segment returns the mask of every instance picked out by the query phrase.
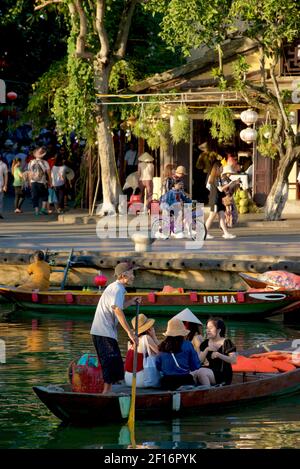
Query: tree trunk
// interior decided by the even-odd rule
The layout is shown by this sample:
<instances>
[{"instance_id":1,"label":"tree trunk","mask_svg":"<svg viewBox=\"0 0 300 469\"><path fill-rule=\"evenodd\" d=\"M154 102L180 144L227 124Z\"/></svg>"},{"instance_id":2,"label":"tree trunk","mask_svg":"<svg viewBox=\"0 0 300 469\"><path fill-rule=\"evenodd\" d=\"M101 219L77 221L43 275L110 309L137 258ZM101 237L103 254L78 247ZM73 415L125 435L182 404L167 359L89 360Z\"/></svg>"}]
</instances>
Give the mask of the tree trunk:
<instances>
[{"instance_id":1,"label":"tree trunk","mask_svg":"<svg viewBox=\"0 0 300 469\"><path fill-rule=\"evenodd\" d=\"M98 156L100 160L103 197L103 203L97 210L97 215L102 216L115 214L121 189L115 158L115 154L113 141L108 114L107 106L99 104L98 106L96 118L96 131L98 147ZM95 85L97 93L108 94L108 82L112 64L105 64L105 65L96 59L94 66L95 78Z\"/></svg>"},{"instance_id":2,"label":"tree trunk","mask_svg":"<svg viewBox=\"0 0 300 469\"><path fill-rule=\"evenodd\" d=\"M271 221L280 220L284 207L288 198L288 177L291 171L293 165L296 160L296 155L291 143L290 143L287 149L285 154L280 155L280 161L277 172L277 175L269 194L266 201L265 208L265 219Z\"/></svg>"}]
</instances>

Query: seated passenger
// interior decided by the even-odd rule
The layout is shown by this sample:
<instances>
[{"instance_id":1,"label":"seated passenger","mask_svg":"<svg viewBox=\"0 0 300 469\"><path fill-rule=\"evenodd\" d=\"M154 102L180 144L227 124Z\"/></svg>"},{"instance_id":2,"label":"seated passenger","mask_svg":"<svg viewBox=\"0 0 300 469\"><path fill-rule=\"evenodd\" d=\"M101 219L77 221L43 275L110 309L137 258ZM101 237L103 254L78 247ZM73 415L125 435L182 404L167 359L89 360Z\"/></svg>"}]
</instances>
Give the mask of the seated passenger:
<instances>
[{"instance_id":1,"label":"seated passenger","mask_svg":"<svg viewBox=\"0 0 300 469\"><path fill-rule=\"evenodd\" d=\"M192 385L199 382L204 385L208 379L206 375L207 370L201 368L201 364L197 354L190 341L184 340L189 333L180 319L172 318L168 323L167 331L163 334L167 337L159 346L160 353L156 358L156 365L158 369L162 374L161 385L164 389L174 390L183 385Z\"/></svg>"},{"instance_id":2,"label":"seated passenger","mask_svg":"<svg viewBox=\"0 0 300 469\"><path fill-rule=\"evenodd\" d=\"M219 384L223 383L227 384L231 384L232 380L232 364L235 364L237 360L236 355L236 348L232 341L225 337L226 327L222 319L218 318L211 318L207 320L206 331L207 338L200 345L200 358L203 364L207 359L208 363L208 370L209 374L207 376L209 379L210 384Z\"/></svg>"},{"instance_id":3,"label":"seated passenger","mask_svg":"<svg viewBox=\"0 0 300 469\"><path fill-rule=\"evenodd\" d=\"M48 290L50 285L50 280L49 282L50 277L51 269L50 265L44 261L44 253L41 251L36 251L34 254L34 262L27 267L27 272L30 276L29 280L23 284L18 287L19 289L32 290Z\"/></svg>"},{"instance_id":4,"label":"seated passenger","mask_svg":"<svg viewBox=\"0 0 300 469\"><path fill-rule=\"evenodd\" d=\"M189 308L185 308L184 310L179 313L173 317L183 321L184 325L189 331L188 335L186 336L186 340L189 340L192 344L200 360L200 344L204 341L203 332L203 325L201 321L195 316Z\"/></svg>"},{"instance_id":5,"label":"seated passenger","mask_svg":"<svg viewBox=\"0 0 300 469\"><path fill-rule=\"evenodd\" d=\"M145 357L153 357L158 354L158 344L159 342L156 336L155 330L153 326L155 321L156 320L148 318L143 314L138 314L138 335L139 339L138 346L138 355L136 379L136 386L141 388L154 386L158 384L158 378L155 384L152 375L153 383L149 377L145 375L144 369ZM133 369L134 347L132 342L129 342L125 363L125 381L126 385L130 386L132 385ZM135 324L136 318L134 317L131 322L134 330L135 330ZM156 374L159 375L158 371Z\"/></svg>"}]
</instances>

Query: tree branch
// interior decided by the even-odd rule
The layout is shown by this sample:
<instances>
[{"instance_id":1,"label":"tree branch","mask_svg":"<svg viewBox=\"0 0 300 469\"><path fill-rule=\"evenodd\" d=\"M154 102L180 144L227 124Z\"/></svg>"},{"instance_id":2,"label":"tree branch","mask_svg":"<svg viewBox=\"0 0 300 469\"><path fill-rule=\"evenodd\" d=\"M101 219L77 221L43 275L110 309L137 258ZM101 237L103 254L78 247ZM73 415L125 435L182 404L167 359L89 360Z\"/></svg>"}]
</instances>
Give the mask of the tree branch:
<instances>
[{"instance_id":1,"label":"tree branch","mask_svg":"<svg viewBox=\"0 0 300 469\"><path fill-rule=\"evenodd\" d=\"M101 47L99 57L100 57L100 61L105 64L108 62L109 48L109 42L108 38L104 24L105 4L105 0L97 0L96 3L96 20L95 25L98 35Z\"/></svg>"},{"instance_id":2,"label":"tree branch","mask_svg":"<svg viewBox=\"0 0 300 469\"><path fill-rule=\"evenodd\" d=\"M86 39L88 27L88 25L85 11L84 11L81 0L74 0L73 4L75 8L79 18L79 26L80 24L79 34L77 35L76 46L76 54L78 57L87 58L89 59L93 57L92 53L86 51Z\"/></svg>"},{"instance_id":3,"label":"tree branch","mask_svg":"<svg viewBox=\"0 0 300 469\"><path fill-rule=\"evenodd\" d=\"M121 18L119 26L117 37L115 44L114 51L114 55L117 60L122 59L125 55L128 37L132 19L133 14L137 4L141 2L138 0L126 0L123 12Z\"/></svg>"},{"instance_id":4,"label":"tree branch","mask_svg":"<svg viewBox=\"0 0 300 469\"><path fill-rule=\"evenodd\" d=\"M43 1L40 5L36 5L34 8L35 11L37 11L44 8L45 7L51 4L62 3L65 1L63 0L47 0Z\"/></svg>"},{"instance_id":5,"label":"tree branch","mask_svg":"<svg viewBox=\"0 0 300 469\"><path fill-rule=\"evenodd\" d=\"M273 84L274 85L275 93L277 100L278 106L280 110L285 126L287 132L290 133L291 127L288 118L284 109L282 100L280 94L279 88L277 80L275 76L275 69L276 63L273 63L270 68L270 73Z\"/></svg>"}]
</instances>

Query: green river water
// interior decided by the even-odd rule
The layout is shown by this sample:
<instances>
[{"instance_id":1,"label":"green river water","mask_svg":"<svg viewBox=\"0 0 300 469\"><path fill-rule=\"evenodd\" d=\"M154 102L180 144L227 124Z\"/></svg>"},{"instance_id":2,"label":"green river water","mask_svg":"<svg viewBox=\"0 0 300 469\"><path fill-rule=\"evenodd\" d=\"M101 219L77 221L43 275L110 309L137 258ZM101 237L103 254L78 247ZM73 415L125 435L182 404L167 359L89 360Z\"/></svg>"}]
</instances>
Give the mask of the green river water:
<instances>
[{"instance_id":1,"label":"green river water","mask_svg":"<svg viewBox=\"0 0 300 469\"><path fill-rule=\"evenodd\" d=\"M6 342L6 363L0 363L0 448L102 448L106 449L127 447L122 443L122 424L99 425L95 427L85 428L63 425L38 399L32 391L33 385L62 384L67 382L67 369L70 361L85 352L90 351L94 352L89 332L92 317L79 317L73 319L57 315L43 315L24 313L5 314L11 309L3 303L0 306L0 338ZM300 394L262 401L224 410L218 407L211 413L192 415L171 420L140 421L136 423L136 444L149 448L180 449L213 448L254 448L258 449L277 448L300 448ZM240 322L227 321L228 334L237 346L238 350L274 341L300 337L300 325L288 326L279 321L267 320L263 322ZM166 327L166 320L156 320L156 328L159 338ZM126 339L120 327L120 344L125 354Z\"/></svg>"}]
</instances>

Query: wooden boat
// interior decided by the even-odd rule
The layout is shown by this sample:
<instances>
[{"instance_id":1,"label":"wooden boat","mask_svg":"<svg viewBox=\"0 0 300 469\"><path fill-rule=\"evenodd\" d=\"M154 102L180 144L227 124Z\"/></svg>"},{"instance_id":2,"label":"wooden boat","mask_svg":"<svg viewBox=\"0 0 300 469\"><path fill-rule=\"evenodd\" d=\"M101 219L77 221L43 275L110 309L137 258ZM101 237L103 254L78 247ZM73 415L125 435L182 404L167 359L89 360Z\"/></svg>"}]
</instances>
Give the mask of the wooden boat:
<instances>
[{"instance_id":1,"label":"wooden boat","mask_svg":"<svg viewBox=\"0 0 300 469\"><path fill-rule=\"evenodd\" d=\"M292 310L294 305L300 300L300 290L291 290L279 289L274 292L258 289L249 291L192 291L181 293L174 291L170 293L158 292L145 292L127 293L126 300L138 295L142 297L142 307L144 312L159 315L168 315L172 316L188 306L193 312L203 316L216 315L221 315L225 317L237 316L246 317L254 316L262 318L283 312ZM101 294L99 291L64 290L50 291L30 291L22 290L12 287L0 286L0 294L21 309L40 312L71 313L94 313ZM127 310L134 312L134 306Z\"/></svg>"},{"instance_id":2,"label":"wooden boat","mask_svg":"<svg viewBox=\"0 0 300 469\"><path fill-rule=\"evenodd\" d=\"M182 387L175 391L165 391L158 389L137 389L136 402L136 418L168 418L192 411L192 412L201 411L211 407L242 404L247 401L262 398L273 397L300 391L300 367L292 371L280 373L234 373L232 384L226 386L198 387L190 386ZM97 423L97 425L104 425L113 421L121 421L127 419L130 401L131 388L123 385L114 385L112 394L80 393L71 392L70 386L51 386L36 386L32 389L52 413L64 422L86 423ZM287 343L270 346L267 350L276 350L295 351L292 341ZM263 347L255 348L255 352L264 351Z\"/></svg>"}]
</instances>

